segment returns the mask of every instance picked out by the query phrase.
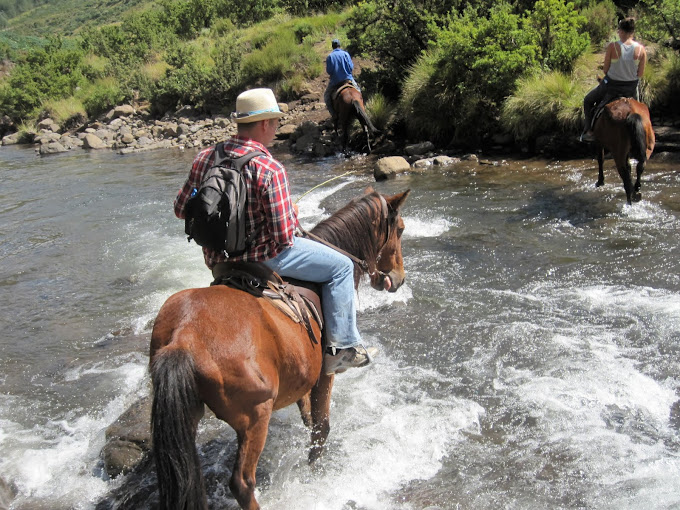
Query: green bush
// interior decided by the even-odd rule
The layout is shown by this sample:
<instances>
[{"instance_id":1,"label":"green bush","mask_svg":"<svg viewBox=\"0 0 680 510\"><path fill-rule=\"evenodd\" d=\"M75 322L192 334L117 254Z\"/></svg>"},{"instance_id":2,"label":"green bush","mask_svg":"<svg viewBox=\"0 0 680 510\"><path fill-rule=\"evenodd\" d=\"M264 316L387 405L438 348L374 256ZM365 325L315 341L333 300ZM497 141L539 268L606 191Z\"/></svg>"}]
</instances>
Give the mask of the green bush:
<instances>
[{"instance_id":1,"label":"green bush","mask_svg":"<svg viewBox=\"0 0 680 510\"><path fill-rule=\"evenodd\" d=\"M585 24L586 18L578 14L573 3L562 0L539 0L535 2L533 10L529 12L525 22L526 29L531 32L535 42L540 50L540 60L545 69L567 72L571 71L574 61L589 48L590 42L589 34L581 32L581 27Z\"/></svg>"},{"instance_id":2,"label":"green bush","mask_svg":"<svg viewBox=\"0 0 680 510\"><path fill-rule=\"evenodd\" d=\"M616 26L617 19L616 16L617 11L613 0L604 0L582 10L581 14L585 17L586 21L583 28L588 33L591 43L599 47L604 41L609 41Z\"/></svg>"},{"instance_id":3,"label":"green bush","mask_svg":"<svg viewBox=\"0 0 680 510\"><path fill-rule=\"evenodd\" d=\"M123 101L126 97L118 83L118 81L112 78L105 78L97 80L92 84L83 88L76 94L76 98L80 100L89 117L96 117L106 112Z\"/></svg>"},{"instance_id":4,"label":"green bush","mask_svg":"<svg viewBox=\"0 0 680 510\"><path fill-rule=\"evenodd\" d=\"M452 16L449 25L440 31L432 51L423 55L415 65L410 67L410 75L405 83L400 105L401 114L406 121L410 134L440 142L450 141L476 143L495 125L499 108L503 100L513 90L516 79L537 65L536 57L538 49L531 39L531 34L521 29L521 18L513 13L510 4L500 3L491 8L487 17L479 15L476 10L468 9L461 15Z\"/></svg>"},{"instance_id":5,"label":"green bush","mask_svg":"<svg viewBox=\"0 0 680 510\"><path fill-rule=\"evenodd\" d=\"M504 102L501 113L501 124L512 133L517 141L527 141L535 138L539 135L551 131L574 132L581 128L583 98L587 91L583 84L558 71L553 71L536 74L522 79L518 82L517 90Z\"/></svg>"},{"instance_id":6,"label":"green bush","mask_svg":"<svg viewBox=\"0 0 680 510\"><path fill-rule=\"evenodd\" d=\"M389 129L396 119L397 105L389 101L386 96L380 93L374 93L366 102L366 110L374 126L381 131L386 131Z\"/></svg>"}]
</instances>

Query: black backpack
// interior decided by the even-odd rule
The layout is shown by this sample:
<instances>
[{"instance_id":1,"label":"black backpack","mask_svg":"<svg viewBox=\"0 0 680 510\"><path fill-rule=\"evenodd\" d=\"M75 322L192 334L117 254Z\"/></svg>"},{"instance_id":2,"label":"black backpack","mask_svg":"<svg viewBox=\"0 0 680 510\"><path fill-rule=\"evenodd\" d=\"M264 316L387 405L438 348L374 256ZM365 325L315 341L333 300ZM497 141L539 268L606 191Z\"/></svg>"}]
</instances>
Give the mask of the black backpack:
<instances>
[{"instance_id":1,"label":"black backpack","mask_svg":"<svg viewBox=\"0 0 680 510\"><path fill-rule=\"evenodd\" d=\"M246 213L245 206L247 194L247 188L241 169L252 158L265 153L258 151L251 152L232 161L225 155L223 144L218 144L215 149L215 160L204 176L202 183L187 202L185 210L185 233L199 245L220 252L225 252L231 255L239 255L245 251L252 240L246 236Z\"/></svg>"}]
</instances>

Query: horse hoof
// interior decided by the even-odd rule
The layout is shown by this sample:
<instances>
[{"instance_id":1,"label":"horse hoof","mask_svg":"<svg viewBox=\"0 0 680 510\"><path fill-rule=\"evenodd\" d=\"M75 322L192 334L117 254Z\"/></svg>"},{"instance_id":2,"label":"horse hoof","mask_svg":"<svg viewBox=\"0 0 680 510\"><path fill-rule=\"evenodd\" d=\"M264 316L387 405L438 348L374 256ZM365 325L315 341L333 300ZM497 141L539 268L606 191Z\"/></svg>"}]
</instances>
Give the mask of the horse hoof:
<instances>
[{"instance_id":1,"label":"horse hoof","mask_svg":"<svg viewBox=\"0 0 680 510\"><path fill-rule=\"evenodd\" d=\"M641 194L642 193L638 192L633 195L633 200L634 202L638 202L641 201Z\"/></svg>"},{"instance_id":2,"label":"horse hoof","mask_svg":"<svg viewBox=\"0 0 680 510\"><path fill-rule=\"evenodd\" d=\"M600 187L604 185L604 181L599 181L596 183L596 187Z\"/></svg>"}]
</instances>

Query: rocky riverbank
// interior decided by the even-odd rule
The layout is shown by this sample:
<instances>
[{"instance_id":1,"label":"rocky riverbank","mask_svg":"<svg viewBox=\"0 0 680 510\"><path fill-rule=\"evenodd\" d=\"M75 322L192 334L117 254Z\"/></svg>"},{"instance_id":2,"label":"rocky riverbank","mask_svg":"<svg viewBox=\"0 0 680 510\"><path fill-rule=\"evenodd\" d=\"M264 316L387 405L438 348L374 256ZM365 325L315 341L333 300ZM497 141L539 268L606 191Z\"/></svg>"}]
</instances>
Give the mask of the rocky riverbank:
<instances>
[{"instance_id":1,"label":"rocky riverbank","mask_svg":"<svg viewBox=\"0 0 680 510\"><path fill-rule=\"evenodd\" d=\"M2 138L2 145L31 144L41 156L81 149L98 150L115 150L122 154L161 149L201 149L223 140L236 133L236 125L225 115L207 116L199 113L189 106L155 120L146 109L122 104L92 122L69 129L63 129L49 117L40 121L35 132L13 133ZM379 158L375 168L375 179L387 178L397 173L412 170L423 171L430 167L452 165L463 160L478 159L483 163L507 155L522 157L533 155L564 159L590 157L595 157L594 146L577 142L576 135L567 137L558 133L542 135L530 146L517 146L510 135L500 133L491 137L483 150L472 153L465 147L442 149L427 141L414 143L396 139L388 133L379 135L373 142L373 154ZM320 93L310 93L293 102L280 104L280 109L284 112L274 145L284 148L294 154L315 157L325 157L343 152ZM659 122L655 126L657 144L653 157L666 160L680 160L680 132L671 121ZM352 140L355 150L362 151L363 137L361 132Z\"/></svg>"}]
</instances>

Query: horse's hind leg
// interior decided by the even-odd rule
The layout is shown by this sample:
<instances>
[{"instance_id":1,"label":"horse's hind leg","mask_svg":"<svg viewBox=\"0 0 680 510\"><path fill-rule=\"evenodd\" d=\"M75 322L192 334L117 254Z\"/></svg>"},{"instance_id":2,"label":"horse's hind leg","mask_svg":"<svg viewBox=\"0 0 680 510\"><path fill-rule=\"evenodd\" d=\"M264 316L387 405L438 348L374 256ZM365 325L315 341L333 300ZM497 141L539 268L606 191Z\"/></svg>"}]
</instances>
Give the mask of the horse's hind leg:
<instances>
[{"instance_id":1,"label":"horse's hind leg","mask_svg":"<svg viewBox=\"0 0 680 510\"><path fill-rule=\"evenodd\" d=\"M364 123L363 128L364 132L365 132L367 144L368 153L370 153L371 152L371 148L369 131L368 126L367 127Z\"/></svg>"},{"instance_id":2,"label":"horse's hind leg","mask_svg":"<svg viewBox=\"0 0 680 510\"><path fill-rule=\"evenodd\" d=\"M627 200L628 205L632 205L633 185L631 175L631 167L630 162L626 155L621 162L617 159L617 168L622 179Z\"/></svg>"},{"instance_id":3,"label":"horse's hind leg","mask_svg":"<svg viewBox=\"0 0 680 510\"><path fill-rule=\"evenodd\" d=\"M229 484L231 490L242 509L247 510L259 510L260 507L255 498L254 492L256 484L256 470L259 458L264 448L268 431L268 427L274 403L271 400L255 406L250 414L242 414L233 426L237 433L238 441L238 450L235 464Z\"/></svg>"},{"instance_id":4,"label":"horse's hind leg","mask_svg":"<svg viewBox=\"0 0 680 510\"><path fill-rule=\"evenodd\" d=\"M301 416L303 422L306 427L311 428L313 425L311 410L311 395L312 394L308 393L300 399L297 403Z\"/></svg>"},{"instance_id":5,"label":"horse's hind leg","mask_svg":"<svg viewBox=\"0 0 680 510\"><path fill-rule=\"evenodd\" d=\"M605 151L603 146L600 145L598 155L598 180L595 187L599 187L604 185L604 175L603 171L604 161L604 153Z\"/></svg>"},{"instance_id":6,"label":"horse's hind leg","mask_svg":"<svg viewBox=\"0 0 680 510\"><path fill-rule=\"evenodd\" d=\"M633 198L636 202L641 200L641 195L640 191L641 187L641 175L643 174L645 166L645 162L638 161L636 169L636 173L637 175L634 187L634 194Z\"/></svg>"}]
</instances>

